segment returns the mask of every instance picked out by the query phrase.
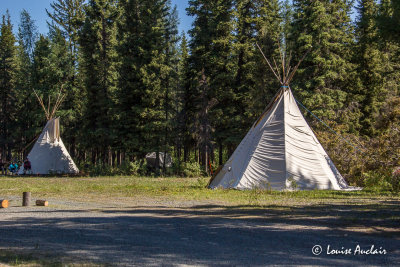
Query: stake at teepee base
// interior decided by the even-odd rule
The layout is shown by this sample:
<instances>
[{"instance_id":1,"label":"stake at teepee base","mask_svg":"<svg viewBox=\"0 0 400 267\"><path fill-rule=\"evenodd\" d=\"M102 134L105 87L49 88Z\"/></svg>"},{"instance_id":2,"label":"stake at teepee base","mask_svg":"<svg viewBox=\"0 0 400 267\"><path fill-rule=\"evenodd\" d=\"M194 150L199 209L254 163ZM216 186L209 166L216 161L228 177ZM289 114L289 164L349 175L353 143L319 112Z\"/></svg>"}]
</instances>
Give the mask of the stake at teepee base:
<instances>
[{"instance_id":1,"label":"stake at teepee base","mask_svg":"<svg viewBox=\"0 0 400 267\"><path fill-rule=\"evenodd\" d=\"M62 94L62 88L57 96L53 107L51 107L52 100L49 96L47 107L42 99L35 90L34 92L40 105L44 111L47 123L27 157L31 163L31 170L29 173L40 175L57 174L76 174L80 172L67 150L60 137L60 119L55 117L56 114L66 96ZM24 168L22 166L17 173L21 175L25 173Z\"/></svg>"},{"instance_id":2,"label":"stake at teepee base","mask_svg":"<svg viewBox=\"0 0 400 267\"><path fill-rule=\"evenodd\" d=\"M244 138L226 163L214 174L209 183L209 188L225 188L246 189L261 188L279 190L314 189L355 190L359 188L349 187L321 145L301 113L289 85L300 64L305 58L310 49L292 70L286 61L286 55L281 52L282 70L280 71L274 58L274 67L257 44L268 66L281 85L280 89L259 118L255 122Z\"/></svg>"}]
</instances>

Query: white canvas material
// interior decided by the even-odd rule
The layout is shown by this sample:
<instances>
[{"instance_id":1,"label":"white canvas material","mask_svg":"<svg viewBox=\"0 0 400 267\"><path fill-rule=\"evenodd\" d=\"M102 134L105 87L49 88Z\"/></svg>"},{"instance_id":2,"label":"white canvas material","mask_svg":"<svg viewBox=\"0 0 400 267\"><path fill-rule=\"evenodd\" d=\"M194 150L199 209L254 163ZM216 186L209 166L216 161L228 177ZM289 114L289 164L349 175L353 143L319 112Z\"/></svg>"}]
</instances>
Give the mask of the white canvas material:
<instances>
[{"instance_id":1,"label":"white canvas material","mask_svg":"<svg viewBox=\"0 0 400 267\"><path fill-rule=\"evenodd\" d=\"M289 87L282 87L274 99L268 106L263 115L255 122L250 130L226 163L210 183L209 188L233 188L237 189L270 188L275 190L296 189L318 189L351 190L357 189L349 187L329 157L305 120L297 105Z\"/></svg>"},{"instance_id":2,"label":"white canvas material","mask_svg":"<svg viewBox=\"0 0 400 267\"><path fill-rule=\"evenodd\" d=\"M32 174L47 174L54 173L63 174L61 173L70 174L77 174L79 171L64 145L60 137L60 129L59 118L55 118L48 121L41 134L28 155L28 158L31 163ZM24 174L23 165L19 170L18 174Z\"/></svg>"}]
</instances>

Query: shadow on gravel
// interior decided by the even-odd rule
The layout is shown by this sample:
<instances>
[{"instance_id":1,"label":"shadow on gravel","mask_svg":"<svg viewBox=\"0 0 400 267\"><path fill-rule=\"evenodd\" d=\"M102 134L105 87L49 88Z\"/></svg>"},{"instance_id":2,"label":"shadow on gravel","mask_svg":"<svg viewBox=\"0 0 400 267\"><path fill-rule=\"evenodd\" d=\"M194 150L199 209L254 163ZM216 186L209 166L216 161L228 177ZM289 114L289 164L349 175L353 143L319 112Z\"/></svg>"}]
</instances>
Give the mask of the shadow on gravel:
<instances>
[{"instance_id":1,"label":"shadow on gravel","mask_svg":"<svg viewBox=\"0 0 400 267\"><path fill-rule=\"evenodd\" d=\"M136 207L129 209L82 213L80 209L46 213L46 218L33 217L5 220L0 220L0 248L22 249L26 253L45 252L52 253L55 261L80 261L105 263L115 265L175 265L179 264L233 266L231 265L257 266L274 264L317 265L394 265L400 261L400 242L397 235L369 235L342 229L346 226L372 227L377 226L398 227L400 212L399 203L383 205L320 205L292 208L276 206L268 206L262 209L249 206L228 207L220 206L198 206L190 208ZM387 251L387 255L326 255L327 245L336 249L355 249L358 244L365 250L374 245L377 250L381 247ZM321 245L322 253L318 256L313 255L311 250L316 245ZM10 259L0 253L0 262L9 263Z\"/></svg>"},{"instance_id":2,"label":"shadow on gravel","mask_svg":"<svg viewBox=\"0 0 400 267\"><path fill-rule=\"evenodd\" d=\"M189 216L212 217L219 217L227 219L245 219L248 221L259 223L267 223L282 222L288 224L311 226L320 226L327 227L331 229L338 229L348 227L361 227L361 228L378 226L382 228L387 228L389 237L400 237L400 201L392 201L377 205L375 204L355 205L347 204L343 205L333 204L328 205L326 204L298 207L290 207L286 206L270 205L262 207L249 205L235 206L205 205L188 208L173 208L153 207L150 211L148 207L133 207L127 210L104 210L103 213L113 213L144 214L151 212L163 216L185 217Z\"/></svg>"}]
</instances>

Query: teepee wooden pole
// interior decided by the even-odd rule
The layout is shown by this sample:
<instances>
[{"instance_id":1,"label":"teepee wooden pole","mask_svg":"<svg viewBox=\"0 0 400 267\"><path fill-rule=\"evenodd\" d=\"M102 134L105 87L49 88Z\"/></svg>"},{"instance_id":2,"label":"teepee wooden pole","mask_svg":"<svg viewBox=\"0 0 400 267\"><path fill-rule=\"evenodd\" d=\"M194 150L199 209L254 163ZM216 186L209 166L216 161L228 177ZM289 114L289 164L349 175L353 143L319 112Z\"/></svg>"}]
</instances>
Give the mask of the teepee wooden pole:
<instances>
[{"instance_id":1,"label":"teepee wooden pole","mask_svg":"<svg viewBox=\"0 0 400 267\"><path fill-rule=\"evenodd\" d=\"M49 94L48 99L48 106L47 113L49 114L50 113L51 99Z\"/></svg>"},{"instance_id":2,"label":"teepee wooden pole","mask_svg":"<svg viewBox=\"0 0 400 267\"><path fill-rule=\"evenodd\" d=\"M62 94L63 86L65 85L61 85L60 91L59 92L57 96L56 102L51 113L51 118L53 118L55 114L58 110L58 109L63 101L65 97L66 96Z\"/></svg>"},{"instance_id":3,"label":"teepee wooden pole","mask_svg":"<svg viewBox=\"0 0 400 267\"><path fill-rule=\"evenodd\" d=\"M64 100L66 96L67 95L62 95L60 99L58 100L57 101L56 105L55 105L52 113L52 117L54 117L55 114L58 110Z\"/></svg>"},{"instance_id":4,"label":"teepee wooden pole","mask_svg":"<svg viewBox=\"0 0 400 267\"><path fill-rule=\"evenodd\" d=\"M49 120L48 117L49 119L49 115L43 102L42 98L40 98L38 94L37 94L35 90L33 90L35 95L36 95L37 98L39 103L43 109L45 113L46 119Z\"/></svg>"},{"instance_id":5,"label":"teepee wooden pole","mask_svg":"<svg viewBox=\"0 0 400 267\"><path fill-rule=\"evenodd\" d=\"M286 77L285 72L285 56L282 51L280 44L280 42L278 39L278 47L280 54L282 66L282 72L283 80L282 80L285 86Z\"/></svg>"},{"instance_id":6,"label":"teepee wooden pole","mask_svg":"<svg viewBox=\"0 0 400 267\"><path fill-rule=\"evenodd\" d=\"M287 72L287 76L285 77L289 78L288 77L290 73L290 71L292 67L290 66L288 66ZM288 79L285 80L285 81L286 86L287 84L288 86Z\"/></svg>"},{"instance_id":7,"label":"teepee wooden pole","mask_svg":"<svg viewBox=\"0 0 400 267\"><path fill-rule=\"evenodd\" d=\"M299 62L298 63L290 75L289 80L288 78L288 83L290 83L293 78L293 77L297 70L300 65L305 58L308 54L311 51L312 47L310 47Z\"/></svg>"},{"instance_id":8,"label":"teepee wooden pole","mask_svg":"<svg viewBox=\"0 0 400 267\"><path fill-rule=\"evenodd\" d=\"M279 77L279 80L283 81L282 77L281 77L279 69L277 64L275 60L275 58L273 58L273 62L274 62L277 73Z\"/></svg>"},{"instance_id":9,"label":"teepee wooden pole","mask_svg":"<svg viewBox=\"0 0 400 267\"><path fill-rule=\"evenodd\" d=\"M279 77L278 76L275 72L269 61L266 57L265 55L258 44L257 42L256 44L257 46L263 56L271 70L275 76L279 81L281 84L281 85L283 84Z\"/></svg>"},{"instance_id":10,"label":"teepee wooden pole","mask_svg":"<svg viewBox=\"0 0 400 267\"><path fill-rule=\"evenodd\" d=\"M290 72L291 67L290 65L292 56L292 52L290 49L289 56L287 63L287 67L286 70L287 68L286 76L288 79Z\"/></svg>"}]
</instances>

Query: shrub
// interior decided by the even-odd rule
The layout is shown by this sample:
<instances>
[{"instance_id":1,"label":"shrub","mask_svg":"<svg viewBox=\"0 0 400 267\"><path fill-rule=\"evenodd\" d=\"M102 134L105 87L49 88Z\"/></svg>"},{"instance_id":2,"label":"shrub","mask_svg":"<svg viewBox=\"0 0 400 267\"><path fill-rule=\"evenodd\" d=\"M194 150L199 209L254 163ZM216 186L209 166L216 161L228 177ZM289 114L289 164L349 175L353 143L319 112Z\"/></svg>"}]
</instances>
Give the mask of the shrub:
<instances>
[{"instance_id":1,"label":"shrub","mask_svg":"<svg viewBox=\"0 0 400 267\"><path fill-rule=\"evenodd\" d=\"M363 179L365 187L365 188L369 189L386 191L391 189L390 179L390 176L385 173L381 171L368 171L370 172L363 173Z\"/></svg>"},{"instance_id":2,"label":"shrub","mask_svg":"<svg viewBox=\"0 0 400 267\"><path fill-rule=\"evenodd\" d=\"M140 162L136 161L132 162L126 161L121 165L120 169L121 173L125 175L138 175L139 173L140 166Z\"/></svg>"},{"instance_id":3,"label":"shrub","mask_svg":"<svg viewBox=\"0 0 400 267\"><path fill-rule=\"evenodd\" d=\"M203 174L203 172L199 163L195 162L188 162L182 164L182 172L183 176L188 177L195 177L202 176Z\"/></svg>"},{"instance_id":4,"label":"shrub","mask_svg":"<svg viewBox=\"0 0 400 267\"><path fill-rule=\"evenodd\" d=\"M397 193L400 191L400 167L396 167L398 168L395 168L392 174L391 179L392 190Z\"/></svg>"}]
</instances>

